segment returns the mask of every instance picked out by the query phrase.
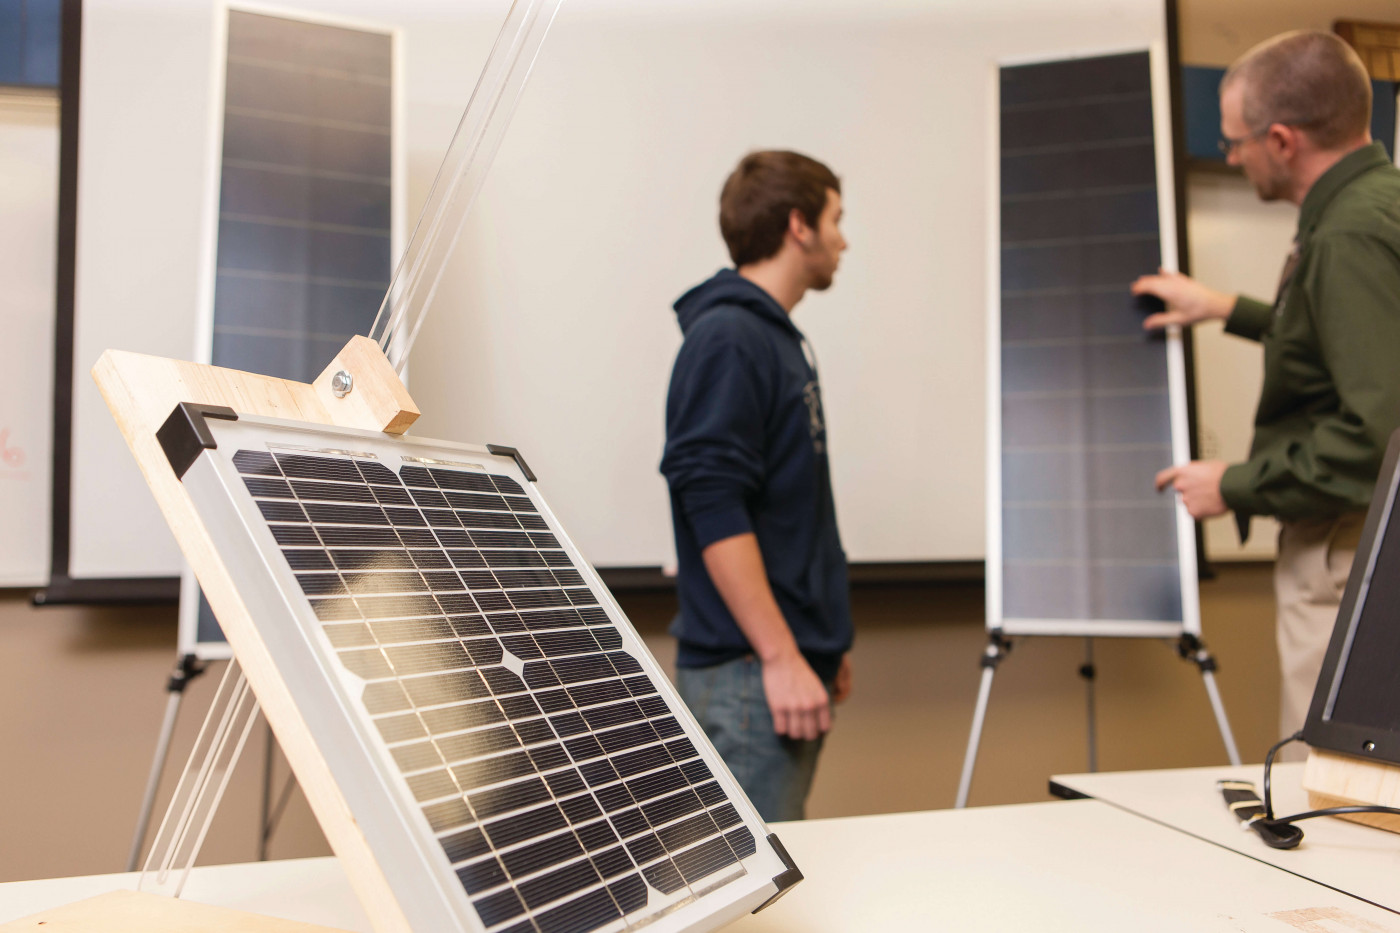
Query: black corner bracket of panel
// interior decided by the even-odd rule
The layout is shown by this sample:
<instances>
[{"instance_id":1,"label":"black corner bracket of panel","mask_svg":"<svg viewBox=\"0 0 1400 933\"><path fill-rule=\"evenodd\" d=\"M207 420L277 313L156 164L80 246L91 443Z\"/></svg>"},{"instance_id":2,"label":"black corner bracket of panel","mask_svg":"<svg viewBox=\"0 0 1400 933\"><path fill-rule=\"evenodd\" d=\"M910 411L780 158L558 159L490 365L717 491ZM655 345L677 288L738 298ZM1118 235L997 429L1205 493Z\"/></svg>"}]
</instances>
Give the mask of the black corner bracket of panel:
<instances>
[{"instance_id":1,"label":"black corner bracket of panel","mask_svg":"<svg viewBox=\"0 0 1400 933\"><path fill-rule=\"evenodd\" d=\"M232 421L238 421L238 415L233 409L226 406L200 404L184 402L176 406L164 423L156 432L156 436L176 476L181 479L203 450L216 448L216 443L206 422L208 418Z\"/></svg>"},{"instance_id":2,"label":"black corner bracket of panel","mask_svg":"<svg viewBox=\"0 0 1400 933\"><path fill-rule=\"evenodd\" d=\"M980 659L980 667L995 670L1011 651L1013 646L1012 641L1006 637L1001 629L994 629L989 634L988 643Z\"/></svg>"},{"instance_id":3,"label":"black corner bracket of panel","mask_svg":"<svg viewBox=\"0 0 1400 933\"><path fill-rule=\"evenodd\" d=\"M1218 670L1218 664L1200 637L1194 634L1188 632L1181 634L1176 647L1177 654L1183 659L1196 664L1199 669L1203 674L1214 673Z\"/></svg>"},{"instance_id":4,"label":"black corner bracket of panel","mask_svg":"<svg viewBox=\"0 0 1400 933\"><path fill-rule=\"evenodd\" d=\"M497 445L487 444L487 451L494 455L512 457L527 480L532 483L537 482L537 478L520 453L516 448Z\"/></svg>"},{"instance_id":5,"label":"black corner bracket of panel","mask_svg":"<svg viewBox=\"0 0 1400 933\"><path fill-rule=\"evenodd\" d=\"M776 834L771 833L765 838L787 869L772 878L777 888L777 892L763 903L751 912L755 914L765 909L787 893L791 888L805 878L782 844Z\"/></svg>"},{"instance_id":6,"label":"black corner bracket of panel","mask_svg":"<svg viewBox=\"0 0 1400 933\"><path fill-rule=\"evenodd\" d=\"M1062 800L1067 800L1092 799L1089 795L1060 783L1051 779L1048 784L1048 789L1050 794L1055 797Z\"/></svg>"}]
</instances>

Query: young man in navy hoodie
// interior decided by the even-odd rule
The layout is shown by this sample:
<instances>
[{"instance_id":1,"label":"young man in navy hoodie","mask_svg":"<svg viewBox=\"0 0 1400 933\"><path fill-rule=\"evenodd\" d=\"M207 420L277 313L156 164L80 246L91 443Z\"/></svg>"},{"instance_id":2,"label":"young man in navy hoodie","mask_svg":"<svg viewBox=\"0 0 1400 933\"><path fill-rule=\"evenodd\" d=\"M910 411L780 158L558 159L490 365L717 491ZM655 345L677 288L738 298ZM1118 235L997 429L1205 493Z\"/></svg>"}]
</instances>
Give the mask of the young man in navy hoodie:
<instances>
[{"instance_id":1,"label":"young man in navy hoodie","mask_svg":"<svg viewBox=\"0 0 1400 933\"><path fill-rule=\"evenodd\" d=\"M719 225L736 269L726 269L686 293L674 305L685 338L674 367L667 401L667 438L661 468L669 484L679 568L679 614L670 629L679 641L677 688L765 821L801 819L822 739L831 726L831 703L846 698L852 681L846 653L852 641L846 562L835 519L820 389L813 355L789 316L807 291L829 288L846 245L839 228L842 211L839 179L825 165L795 152L765 151L747 155L723 185Z\"/></svg>"}]
</instances>

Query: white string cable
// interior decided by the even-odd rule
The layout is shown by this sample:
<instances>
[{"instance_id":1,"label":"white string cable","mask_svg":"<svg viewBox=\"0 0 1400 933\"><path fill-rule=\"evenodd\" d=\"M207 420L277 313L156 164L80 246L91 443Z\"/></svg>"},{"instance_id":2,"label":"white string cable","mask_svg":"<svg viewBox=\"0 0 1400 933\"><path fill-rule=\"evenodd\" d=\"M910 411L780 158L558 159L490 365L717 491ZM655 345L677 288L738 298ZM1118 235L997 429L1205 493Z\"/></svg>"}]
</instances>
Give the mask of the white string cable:
<instances>
[{"instance_id":1,"label":"white string cable","mask_svg":"<svg viewBox=\"0 0 1400 933\"><path fill-rule=\"evenodd\" d=\"M369 334L389 357L401 375L465 224L466 217L477 198L527 82L541 46L563 0L514 0L451 142Z\"/></svg>"}]
</instances>

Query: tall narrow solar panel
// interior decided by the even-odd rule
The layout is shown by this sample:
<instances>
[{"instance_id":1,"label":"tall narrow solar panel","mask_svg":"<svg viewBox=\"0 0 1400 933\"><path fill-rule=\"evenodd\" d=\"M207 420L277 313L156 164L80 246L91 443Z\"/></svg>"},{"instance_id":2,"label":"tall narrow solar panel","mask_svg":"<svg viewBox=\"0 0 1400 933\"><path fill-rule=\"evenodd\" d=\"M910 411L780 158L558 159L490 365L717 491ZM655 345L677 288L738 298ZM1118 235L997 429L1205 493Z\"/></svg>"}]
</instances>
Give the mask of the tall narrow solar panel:
<instances>
[{"instance_id":1,"label":"tall narrow solar panel","mask_svg":"<svg viewBox=\"0 0 1400 933\"><path fill-rule=\"evenodd\" d=\"M711 929L770 900L801 878L727 771L587 562L573 548L518 459L478 448L252 418L207 419L182 407L160 438L218 552L236 594L229 639L337 853L347 865L361 865L367 852L412 930L564 933L649 928L659 931ZM316 737L313 749L293 738L300 727Z\"/></svg>"},{"instance_id":2,"label":"tall narrow solar panel","mask_svg":"<svg viewBox=\"0 0 1400 933\"><path fill-rule=\"evenodd\" d=\"M305 382L314 380L351 336L368 332L391 273L393 81L393 34L239 11L229 10L212 359L216 365Z\"/></svg>"},{"instance_id":3,"label":"tall narrow solar panel","mask_svg":"<svg viewBox=\"0 0 1400 933\"><path fill-rule=\"evenodd\" d=\"M1173 496L1154 493L1155 472L1187 457L1184 404L1184 371L1179 338L1143 333L1144 312L1128 291L1135 277L1175 263L1173 188L1165 78L1159 56L1144 51L999 68L999 195L994 218L996 264L993 335L989 519L989 627L1009 634L1170 635L1197 630L1193 526Z\"/></svg>"},{"instance_id":4,"label":"tall narrow solar panel","mask_svg":"<svg viewBox=\"0 0 1400 933\"><path fill-rule=\"evenodd\" d=\"M388 285L394 254L394 33L236 9L228 9L224 71L217 230L208 361L218 366L303 382L312 382L352 336L368 332ZM203 657L227 657L227 646L212 612L186 572L182 611L182 651L191 650Z\"/></svg>"}]
</instances>

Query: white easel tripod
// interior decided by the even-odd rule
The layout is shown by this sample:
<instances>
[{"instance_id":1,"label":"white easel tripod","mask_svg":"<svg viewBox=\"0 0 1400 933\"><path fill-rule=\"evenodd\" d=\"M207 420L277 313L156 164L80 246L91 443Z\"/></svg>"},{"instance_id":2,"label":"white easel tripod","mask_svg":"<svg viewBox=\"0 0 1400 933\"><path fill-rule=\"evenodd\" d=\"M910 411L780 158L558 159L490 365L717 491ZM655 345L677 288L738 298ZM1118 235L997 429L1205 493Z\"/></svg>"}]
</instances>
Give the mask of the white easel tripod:
<instances>
[{"instance_id":1,"label":"white easel tripod","mask_svg":"<svg viewBox=\"0 0 1400 933\"><path fill-rule=\"evenodd\" d=\"M1012 650L1012 640L1000 629L990 631L987 645L981 657L982 672L972 726L960 778L955 807L962 808L966 806L979 748L993 679L997 668ZM1195 664L1200 672L1230 763L1239 767L1241 761L1233 734L1215 680L1216 662L1197 633L1183 631L1175 643L1175 649L1180 657ZM1097 771L1097 755L1095 693L1096 668L1093 659L1093 637L1085 637L1085 662L1078 670L1086 685L1086 720L1088 747L1088 771Z\"/></svg>"}]
</instances>

